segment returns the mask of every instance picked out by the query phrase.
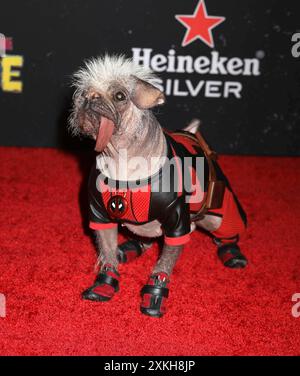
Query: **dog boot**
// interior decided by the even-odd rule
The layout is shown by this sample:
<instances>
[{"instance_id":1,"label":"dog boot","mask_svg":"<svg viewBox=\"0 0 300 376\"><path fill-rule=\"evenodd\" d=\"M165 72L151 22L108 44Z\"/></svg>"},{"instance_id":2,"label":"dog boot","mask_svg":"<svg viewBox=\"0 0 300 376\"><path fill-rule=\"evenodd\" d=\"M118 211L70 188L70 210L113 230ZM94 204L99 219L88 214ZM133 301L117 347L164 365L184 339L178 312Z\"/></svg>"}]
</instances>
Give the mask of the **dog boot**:
<instances>
[{"instance_id":1,"label":"dog boot","mask_svg":"<svg viewBox=\"0 0 300 376\"><path fill-rule=\"evenodd\" d=\"M157 273L151 275L149 279L147 284L143 287L141 291L142 301L140 309L143 314L154 317L160 318L165 314L166 310L165 304L168 297L169 292L168 285L170 281L168 275L165 273Z\"/></svg>"},{"instance_id":2,"label":"dog boot","mask_svg":"<svg viewBox=\"0 0 300 376\"><path fill-rule=\"evenodd\" d=\"M118 258L120 263L126 263L131 261L142 255L146 249L150 246L151 246L151 243L147 244L142 242L138 240L133 239L125 242L118 246L119 254L118 253Z\"/></svg>"},{"instance_id":3,"label":"dog boot","mask_svg":"<svg viewBox=\"0 0 300 376\"><path fill-rule=\"evenodd\" d=\"M88 300L96 301L100 302L109 300L113 297L115 293L119 291L119 280L120 276L115 268L108 264L100 271L97 277L94 284L89 288L82 293L82 298Z\"/></svg>"},{"instance_id":4,"label":"dog boot","mask_svg":"<svg viewBox=\"0 0 300 376\"><path fill-rule=\"evenodd\" d=\"M225 267L234 268L236 269L241 268L245 268L248 263L246 257L242 254L240 249L237 243L226 243L228 244L217 243L218 248L217 253L219 258L222 262Z\"/></svg>"}]
</instances>

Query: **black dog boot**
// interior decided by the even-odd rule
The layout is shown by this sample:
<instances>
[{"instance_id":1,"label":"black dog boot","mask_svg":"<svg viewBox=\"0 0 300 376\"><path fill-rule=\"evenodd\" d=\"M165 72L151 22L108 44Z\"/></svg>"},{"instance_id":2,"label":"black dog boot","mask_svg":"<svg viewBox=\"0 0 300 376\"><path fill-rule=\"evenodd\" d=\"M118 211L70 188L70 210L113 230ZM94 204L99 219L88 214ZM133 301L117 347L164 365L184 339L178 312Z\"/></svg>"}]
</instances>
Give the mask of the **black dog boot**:
<instances>
[{"instance_id":1,"label":"black dog boot","mask_svg":"<svg viewBox=\"0 0 300 376\"><path fill-rule=\"evenodd\" d=\"M125 242L118 246L119 254L118 253L118 258L120 263L126 263L131 261L142 255L144 252L151 244L147 245L138 240L133 239Z\"/></svg>"},{"instance_id":2,"label":"black dog boot","mask_svg":"<svg viewBox=\"0 0 300 376\"><path fill-rule=\"evenodd\" d=\"M89 300L101 302L110 300L114 295L115 293L119 291L119 280L120 276L116 269L110 265L106 264L98 275L93 285L82 293L82 299Z\"/></svg>"},{"instance_id":3,"label":"black dog boot","mask_svg":"<svg viewBox=\"0 0 300 376\"><path fill-rule=\"evenodd\" d=\"M169 282L169 278L167 274L163 273L157 273L151 275L149 279L147 284L143 287L141 291L142 301L140 309L142 313L149 316L154 317L160 318L164 315L166 311L165 304L168 297L169 291L168 287Z\"/></svg>"},{"instance_id":4,"label":"black dog boot","mask_svg":"<svg viewBox=\"0 0 300 376\"><path fill-rule=\"evenodd\" d=\"M218 244L218 250L217 252L220 259L225 267L234 268L236 269L241 268L245 268L248 263L247 259L246 258L241 252L239 246L235 243L230 243L226 244Z\"/></svg>"}]
</instances>

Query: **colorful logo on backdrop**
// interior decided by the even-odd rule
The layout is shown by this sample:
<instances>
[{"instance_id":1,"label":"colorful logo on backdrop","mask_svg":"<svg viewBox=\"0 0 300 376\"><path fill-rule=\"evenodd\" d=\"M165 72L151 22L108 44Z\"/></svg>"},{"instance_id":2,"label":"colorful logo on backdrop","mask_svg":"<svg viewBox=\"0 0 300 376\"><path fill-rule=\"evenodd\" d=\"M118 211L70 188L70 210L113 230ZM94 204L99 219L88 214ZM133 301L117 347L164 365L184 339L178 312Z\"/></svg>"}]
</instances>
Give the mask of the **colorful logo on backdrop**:
<instances>
[{"instance_id":1,"label":"colorful logo on backdrop","mask_svg":"<svg viewBox=\"0 0 300 376\"><path fill-rule=\"evenodd\" d=\"M214 41L212 33L212 30L220 24L225 21L225 17L215 16L208 15L207 12L204 0L200 0L193 14L191 15L176 15L175 18L187 29L182 43L183 48L198 39L203 42L211 48L214 48Z\"/></svg>"},{"instance_id":2,"label":"colorful logo on backdrop","mask_svg":"<svg viewBox=\"0 0 300 376\"><path fill-rule=\"evenodd\" d=\"M211 15L209 11L209 0L200 0L189 14L179 14L175 15L176 24L178 24L178 30L183 31L183 35L177 41L182 44L180 48L170 48L166 51L156 51L150 47L132 47L132 56L135 63L147 66L157 73L164 73L164 79L157 80L157 85L167 96L186 97L202 97L214 99L223 98L242 98L243 84L240 78L247 77L256 77L260 75L260 59L264 57L264 51L256 51L255 57L224 57L215 42L217 35L225 35L226 31L222 26L226 24L226 17ZM196 48L196 44L205 52L198 55L188 49L190 45ZM174 43L173 39L170 44Z\"/></svg>"},{"instance_id":3,"label":"colorful logo on backdrop","mask_svg":"<svg viewBox=\"0 0 300 376\"><path fill-rule=\"evenodd\" d=\"M23 56L19 55L13 54L13 40L11 37L7 37L3 34L0 33L0 85L3 92L17 93L21 93L23 89L22 77L21 75L22 69L24 62Z\"/></svg>"}]
</instances>

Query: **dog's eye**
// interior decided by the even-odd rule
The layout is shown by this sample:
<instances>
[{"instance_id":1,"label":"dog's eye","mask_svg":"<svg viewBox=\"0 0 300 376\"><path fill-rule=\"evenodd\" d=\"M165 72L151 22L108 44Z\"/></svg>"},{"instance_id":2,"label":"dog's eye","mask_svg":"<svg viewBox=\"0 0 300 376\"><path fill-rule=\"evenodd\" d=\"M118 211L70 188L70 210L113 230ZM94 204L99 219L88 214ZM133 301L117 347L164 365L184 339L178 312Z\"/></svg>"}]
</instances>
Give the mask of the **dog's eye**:
<instances>
[{"instance_id":1,"label":"dog's eye","mask_svg":"<svg viewBox=\"0 0 300 376\"><path fill-rule=\"evenodd\" d=\"M120 92L115 93L114 98L115 100L121 102L119 101L124 101L126 98L125 94L123 92L119 91Z\"/></svg>"}]
</instances>

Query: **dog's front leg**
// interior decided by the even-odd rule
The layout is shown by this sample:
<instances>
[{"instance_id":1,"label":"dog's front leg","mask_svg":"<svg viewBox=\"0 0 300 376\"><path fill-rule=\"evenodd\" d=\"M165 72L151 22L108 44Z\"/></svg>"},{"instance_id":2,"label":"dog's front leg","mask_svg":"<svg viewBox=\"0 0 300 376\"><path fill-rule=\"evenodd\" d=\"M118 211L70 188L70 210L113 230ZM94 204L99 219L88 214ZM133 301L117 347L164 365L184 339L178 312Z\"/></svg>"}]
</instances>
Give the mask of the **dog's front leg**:
<instances>
[{"instance_id":1,"label":"dog's front leg","mask_svg":"<svg viewBox=\"0 0 300 376\"><path fill-rule=\"evenodd\" d=\"M99 254L100 271L96 278L95 283L89 288L83 292L82 297L85 299L96 301L109 301L119 289L119 278L120 276L118 272L118 251L117 236L118 234L117 227L109 229L95 231L97 249Z\"/></svg>"},{"instance_id":2,"label":"dog's front leg","mask_svg":"<svg viewBox=\"0 0 300 376\"><path fill-rule=\"evenodd\" d=\"M116 226L114 228L102 230L96 230L95 233L96 245L99 257L98 260L100 264L101 270L107 265L114 267L117 271L118 267L118 231Z\"/></svg>"},{"instance_id":3,"label":"dog's front leg","mask_svg":"<svg viewBox=\"0 0 300 376\"><path fill-rule=\"evenodd\" d=\"M178 258L180 255L182 251L183 247L182 245L178 246L172 246L165 244L162 251L161 255L158 261L153 270L153 274L160 274L162 273L168 275L166 276L170 276L176 263Z\"/></svg>"},{"instance_id":4,"label":"dog's front leg","mask_svg":"<svg viewBox=\"0 0 300 376\"><path fill-rule=\"evenodd\" d=\"M165 312L165 301L168 296L169 291L168 286L169 282L170 282L169 278L178 259L183 249L183 245L177 246L172 246L165 244L163 248L162 253L147 283L143 288L141 292L142 298L141 308L141 312L147 315L154 317L161 317Z\"/></svg>"}]
</instances>

